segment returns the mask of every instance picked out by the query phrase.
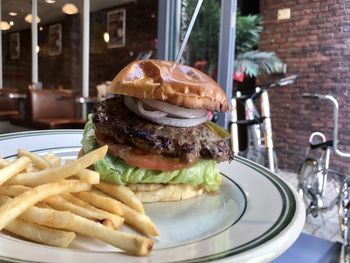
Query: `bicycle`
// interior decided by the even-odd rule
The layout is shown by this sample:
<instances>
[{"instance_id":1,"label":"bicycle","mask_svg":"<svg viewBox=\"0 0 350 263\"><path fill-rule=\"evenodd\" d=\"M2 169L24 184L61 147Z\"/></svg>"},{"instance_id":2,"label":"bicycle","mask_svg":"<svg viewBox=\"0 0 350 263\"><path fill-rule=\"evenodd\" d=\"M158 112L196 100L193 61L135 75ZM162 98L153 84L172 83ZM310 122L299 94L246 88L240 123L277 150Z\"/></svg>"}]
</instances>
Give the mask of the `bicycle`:
<instances>
[{"instance_id":1,"label":"bicycle","mask_svg":"<svg viewBox=\"0 0 350 263\"><path fill-rule=\"evenodd\" d=\"M280 79L273 83L263 85L255 88L254 93L249 95L243 95L238 91L231 101L231 144L234 154L238 154L264 166L269 168L272 172L276 172L278 169L277 158L273 147L272 130L268 92L270 88L280 87L293 84L297 78L297 75L293 75L288 77ZM238 125L247 126L247 148L243 151L239 151L238 142L239 142L238 135ZM245 113L245 120L238 120L237 113L237 103L241 103L244 105ZM261 109L261 115L253 103L259 98L261 99L260 105Z\"/></svg>"},{"instance_id":2,"label":"bicycle","mask_svg":"<svg viewBox=\"0 0 350 263\"><path fill-rule=\"evenodd\" d=\"M332 140L327 140L325 135L321 132L313 132L310 136L305 159L300 167L298 174L298 192L305 202L307 215L311 215L317 217L324 212L333 209L337 204L338 208L338 214L339 224L343 241L343 251L346 255L347 260L350 260L350 177L330 169L330 160L332 152L339 157L350 158L350 153L342 152L338 147L338 121L339 105L337 101L333 96L316 94L304 93L302 97L328 101L333 107L333 123ZM325 195L327 188L327 182L332 182L335 188L337 195L327 204L325 204ZM321 149L321 156L317 159L310 156L310 152L317 149Z\"/></svg>"}]
</instances>

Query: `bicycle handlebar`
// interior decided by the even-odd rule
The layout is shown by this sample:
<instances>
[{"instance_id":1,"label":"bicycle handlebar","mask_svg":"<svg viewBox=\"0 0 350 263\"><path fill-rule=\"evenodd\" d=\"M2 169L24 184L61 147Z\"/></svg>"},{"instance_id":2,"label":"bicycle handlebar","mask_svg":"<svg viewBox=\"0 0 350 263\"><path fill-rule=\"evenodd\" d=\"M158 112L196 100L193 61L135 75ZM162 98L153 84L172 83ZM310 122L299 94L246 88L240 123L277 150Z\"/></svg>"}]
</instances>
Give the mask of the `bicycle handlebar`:
<instances>
[{"instance_id":1,"label":"bicycle handlebar","mask_svg":"<svg viewBox=\"0 0 350 263\"><path fill-rule=\"evenodd\" d=\"M304 93L302 95L303 98L319 99L320 99L320 96L322 95L318 94Z\"/></svg>"},{"instance_id":2,"label":"bicycle handlebar","mask_svg":"<svg viewBox=\"0 0 350 263\"><path fill-rule=\"evenodd\" d=\"M295 82L298 76L297 74L293 75L292 75L281 79L276 82L277 86L284 86L292 84Z\"/></svg>"},{"instance_id":3,"label":"bicycle handlebar","mask_svg":"<svg viewBox=\"0 0 350 263\"><path fill-rule=\"evenodd\" d=\"M264 84L260 86L257 86L255 91L253 94L249 95L245 95L239 94L241 95L234 97L237 99L245 100L248 99L255 99L255 98L260 96L264 90L268 90L268 89L276 87L280 87L288 85L293 84L298 77L298 75L296 74L283 78L282 78L273 83L268 84Z\"/></svg>"},{"instance_id":4,"label":"bicycle handlebar","mask_svg":"<svg viewBox=\"0 0 350 263\"><path fill-rule=\"evenodd\" d=\"M260 86L257 86L254 93L246 98L254 99L258 97L265 91L271 88L278 87L280 87L292 84L295 82L298 77L298 75L296 74L283 78L282 78L273 83L268 84L264 84Z\"/></svg>"},{"instance_id":5,"label":"bicycle handlebar","mask_svg":"<svg viewBox=\"0 0 350 263\"><path fill-rule=\"evenodd\" d=\"M339 108L339 104L335 97L334 97L330 95L314 94L308 93L304 93L301 95L305 98L309 98L325 100L331 103L333 107L333 150L338 156L343 157L350 158L350 153L344 152L338 149L338 122Z\"/></svg>"}]
</instances>

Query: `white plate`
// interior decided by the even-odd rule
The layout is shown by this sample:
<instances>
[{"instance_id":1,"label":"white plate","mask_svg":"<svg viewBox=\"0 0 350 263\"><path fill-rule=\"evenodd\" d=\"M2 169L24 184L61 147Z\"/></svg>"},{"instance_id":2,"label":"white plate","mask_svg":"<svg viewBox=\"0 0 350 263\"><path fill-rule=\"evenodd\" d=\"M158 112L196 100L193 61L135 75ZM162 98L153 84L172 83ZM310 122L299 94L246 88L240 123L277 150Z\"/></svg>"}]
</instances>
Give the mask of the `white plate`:
<instances>
[{"instance_id":1,"label":"white plate","mask_svg":"<svg viewBox=\"0 0 350 263\"><path fill-rule=\"evenodd\" d=\"M133 262L137 263L156 262L196 262L211 261L244 262L265 262L270 261L285 251L296 239L303 228L305 217L303 204L294 190L290 188L280 179L266 169L242 158L236 158L232 163L219 165L224 179L220 192L215 195L206 195L186 201L148 204L145 207L148 214L154 221L160 230L160 237L156 238L154 249L149 257L134 257L121 252L113 247L89 238L80 237L75 240L70 248L64 249L41 245L15 238L5 233L0 233L0 260L16 262L105 262ZM13 158L18 148L22 148L42 154L51 151L67 159L75 158L80 147L80 142L82 135L82 130L53 130L43 131L24 132L0 135L0 156L6 158Z\"/></svg>"}]
</instances>

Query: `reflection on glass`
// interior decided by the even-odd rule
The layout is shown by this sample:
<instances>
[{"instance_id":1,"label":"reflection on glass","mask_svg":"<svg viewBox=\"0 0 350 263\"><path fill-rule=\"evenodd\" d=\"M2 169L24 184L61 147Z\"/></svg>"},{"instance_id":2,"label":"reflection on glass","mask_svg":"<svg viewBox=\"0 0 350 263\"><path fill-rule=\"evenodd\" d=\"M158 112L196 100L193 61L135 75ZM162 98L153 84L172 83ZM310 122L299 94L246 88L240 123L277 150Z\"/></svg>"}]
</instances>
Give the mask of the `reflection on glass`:
<instances>
[{"instance_id":1,"label":"reflection on glass","mask_svg":"<svg viewBox=\"0 0 350 263\"><path fill-rule=\"evenodd\" d=\"M136 59L156 58L158 0L116 0L112 1L102 0L90 0L90 65L89 80L91 97L97 95L97 86L113 79L117 72L127 64ZM77 94L81 94L82 76L82 20L83 1L65 1L43 0L38 2L38 16L36 21L40 22L38 28L38 60L39 80L43 85L43 89L56 89L60 88L72 90ZM13 88L25 92L31 81L31 24L32 18L30 1L12 0L3 6L2 15L3 22L7 22L7 31L2 31L3 69L4 88ZM63 6L65 12L74 15L68 15L62 12ZM67 6L72 9L67 11ZM68 4L74 4L74 8ZM2 22L2 29L5 30Z\"/></svg>"},{"instance_id":2,"label":"reflection on glass","mask_svg":"<svg viewBox=\"0 0 350 263\"><path fill-rule=\"evenodd\" d=\"M32 14L29 14L25 16L24 20L28 23L32 23ZM41 20L39 16L36 17L36 22L39 23L41 22Z\"/></svg>"},{"instance_id":3,"label":"reflection on glass","mask_svg":"<svg viewBox=\"0 0 350 263\"><path fill-rule=\"evenodd\" d=\"M78 9L74 4L69 3L65 4L62 8L62 12L69 15L73 15L78 13Z\"/></svg>"},{"instance_id":4,"label":"reflection on glass","mask_svg":"<svg viewBox=\"0 0 350 263\"><path fill-rule=\"evenodd\" d=\"M204 0L193 28L184 56L185 63L202 71L209 75L216 80L218 59L219 31L220 31L220 1L214 0ZM181 33L183 38L197 3L197 0L182 0L182 10Z\"/></svg>"}]
</instances>

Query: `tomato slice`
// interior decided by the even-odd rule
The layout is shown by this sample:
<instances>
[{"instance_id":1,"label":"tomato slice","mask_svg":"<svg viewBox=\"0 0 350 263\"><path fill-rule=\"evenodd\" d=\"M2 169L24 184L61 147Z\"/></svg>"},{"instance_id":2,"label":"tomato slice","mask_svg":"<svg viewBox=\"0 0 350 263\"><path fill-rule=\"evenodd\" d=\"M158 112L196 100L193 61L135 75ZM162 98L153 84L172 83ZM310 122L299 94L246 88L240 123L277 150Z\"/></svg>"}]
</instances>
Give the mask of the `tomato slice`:
<instances>
[{"instance_id":1,"label":"tomato slice","mask_svg":"<svg viewBox=\"0 0 350 263\"><path fill-rule=\"evenodd\" d=\"M180 162L179 158L169 158L162 156L164 155L144 151L135 147L122 144L118 144L114 143L111 139L95 131L96 138L100 145L108 145L110 153L121 158L131 165L137 167L148 169L164 171L168 171L177 170L189 166L189 164Z\"/></svg>"},{"instance_id":2,"label":"tomato slice","mask_svg":"<svg viewBox=\"0 0 350 263\"><path fill-rule=\"evenodd\" d=\"M123 159L129 164L133 166L149 169L164 171L168 171L177 170L185 167L190 164L181 163L179 158L171 158L165 157L160 154L157 154L148 152L144 152L140 150L133 148L135 147L125 145L108 143L109 150L111 154L116 155Z\"/></svg>"}]
</instances>

